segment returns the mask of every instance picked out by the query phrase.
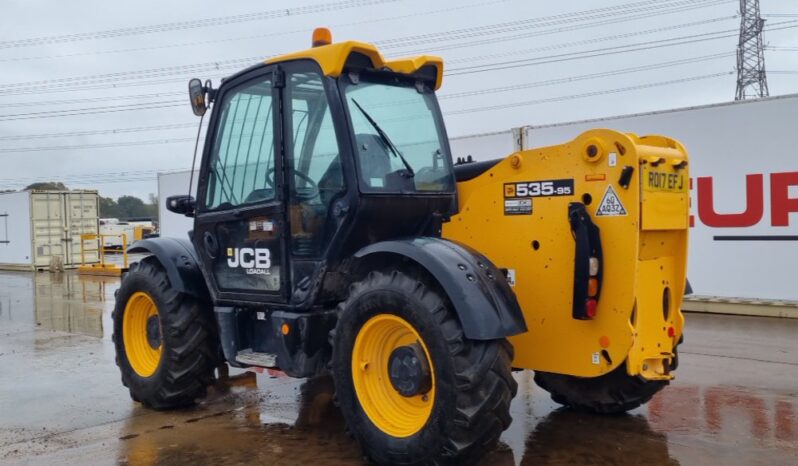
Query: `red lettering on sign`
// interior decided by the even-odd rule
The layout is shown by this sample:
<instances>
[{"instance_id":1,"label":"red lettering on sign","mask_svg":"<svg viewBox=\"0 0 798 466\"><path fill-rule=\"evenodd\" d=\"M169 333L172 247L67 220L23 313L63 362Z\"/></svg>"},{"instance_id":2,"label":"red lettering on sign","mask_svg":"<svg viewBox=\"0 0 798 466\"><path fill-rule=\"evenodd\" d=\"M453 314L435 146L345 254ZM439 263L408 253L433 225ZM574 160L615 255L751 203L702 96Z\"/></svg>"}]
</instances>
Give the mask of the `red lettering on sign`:
<instances>
[{"instance_id":1,"label":"red lettering on sign","mask_svg":"<svg viewBox=\"0 0 798 466\"><path fill-rule=\"evenodd\" d=\"M785 173L774 173L770 175L771 209L771 222L772 226L789 226L789 213L798 213L798 198L789 198L789 186L798 186L798 172L787 172Z\"/></svg>"},{"instance_id":2,"label":"red lettering on sign","mask_svg":"<svg viewBox=\"0 0 798 466\"><path fill-rule=\"evenodd\" d=\"M714 210L713 181L711 177L697 177L698 213L701 222L710 227L747 227L755 225L762 219L764 210L763 193L763 174L758 174L746 175L746 210L740 213L728 214L719 214Z\"/></svg>"}]
</instances>

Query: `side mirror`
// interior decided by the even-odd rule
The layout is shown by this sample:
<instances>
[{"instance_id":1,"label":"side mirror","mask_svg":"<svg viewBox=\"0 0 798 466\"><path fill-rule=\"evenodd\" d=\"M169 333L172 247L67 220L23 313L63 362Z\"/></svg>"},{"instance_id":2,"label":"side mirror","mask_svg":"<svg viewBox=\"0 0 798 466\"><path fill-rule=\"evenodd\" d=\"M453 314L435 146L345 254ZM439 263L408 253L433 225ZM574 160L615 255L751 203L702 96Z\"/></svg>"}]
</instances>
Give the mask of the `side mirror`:
<instances>
[{"instance_id":1,"label":"side mirror","mask_svg":"<svg viewBox=\"0 0 798 466\"><path fill-rule=\"evenodd\" d=\"M183 215L187 217L194 217L196 204L194 197L189 195L176 195L167 197L166 202L166 208L171 212Z\"/></svg>"},{"instance_id":2,"label":"side mirror","mask_svg":"<svg viewBox=\"0 0 798 466\"><path fill-rule=\"evenodd\" d=\"M188 86L190 101L193 113L197 116L203 116L207 109L205 97L205 90L200 79L194 78L189 81Z\"/></svg>"}]
</instances>

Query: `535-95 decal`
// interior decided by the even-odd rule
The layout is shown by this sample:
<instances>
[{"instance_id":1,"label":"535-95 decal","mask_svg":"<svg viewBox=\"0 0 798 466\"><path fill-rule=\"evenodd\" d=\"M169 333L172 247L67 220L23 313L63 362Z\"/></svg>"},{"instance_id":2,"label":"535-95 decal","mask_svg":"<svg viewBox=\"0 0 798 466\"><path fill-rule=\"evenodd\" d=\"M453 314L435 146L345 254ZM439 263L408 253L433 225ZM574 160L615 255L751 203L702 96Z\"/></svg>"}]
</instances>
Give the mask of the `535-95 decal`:
<instances>
[{"instance_id":1,"label":"535-95 decal","mask_svg":"<svg viewBox=\"0 0 798 466\"><path fill-rule=\"evenodd\" d=\"M574 191L574 179L557 179L556 180L530 181L507 183L504 184L504 198L511 198L542 197L555 196L564 196L573 195Z\"/></svg>"},{"instance_id":2,"label":"535-95 decal","mask_svg":"<svg viewBox=\"0 0 798 466\"><path fill-rule=\"evenodd\" d=\"M504 183L504 215L530 215L532 212L532 198L537 197L566 196L574 195L574 179L557 179L555 180L528 181L509 183Z\"/></svg>"}]
</instances>

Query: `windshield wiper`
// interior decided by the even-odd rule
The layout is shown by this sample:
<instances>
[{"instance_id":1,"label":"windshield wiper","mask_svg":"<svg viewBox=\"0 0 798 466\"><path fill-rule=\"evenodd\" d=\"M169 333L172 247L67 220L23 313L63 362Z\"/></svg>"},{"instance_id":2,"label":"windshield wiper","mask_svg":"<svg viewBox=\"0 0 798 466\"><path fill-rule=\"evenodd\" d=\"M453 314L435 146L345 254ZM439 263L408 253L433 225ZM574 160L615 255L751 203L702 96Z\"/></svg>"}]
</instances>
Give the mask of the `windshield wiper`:
<instances>
[{"instance_id":1,"label":"windshield wiper","mask_svg":"<svg viewBox=\"0 0 798 466\"><path fill-rule=\"evenodd\" d=\"M414 177L415 173L411 166L394 144L382 128L378 124L362 107L355 99L352 99L353 102L367 120L377 132L380 137L393 154L402 161L407 171L409 177Z\"/></svg>"}]
</instances>

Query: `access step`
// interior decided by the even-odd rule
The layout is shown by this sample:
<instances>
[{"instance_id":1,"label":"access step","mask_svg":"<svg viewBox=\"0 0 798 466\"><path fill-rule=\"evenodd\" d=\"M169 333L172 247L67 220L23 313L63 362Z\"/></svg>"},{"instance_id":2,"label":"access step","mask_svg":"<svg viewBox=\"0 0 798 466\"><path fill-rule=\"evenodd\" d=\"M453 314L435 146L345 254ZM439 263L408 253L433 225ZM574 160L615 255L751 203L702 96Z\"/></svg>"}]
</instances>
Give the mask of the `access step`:
<instances>
[{"instance_id":1,"label":"access step","mask_svg":"<svg viewBox=\"0 0 798 466\"><path fill-rule=\"evenodd\" d=\"M236 355L236 361L241 364L260 367L273 368L277 367L277 358L275 354L267 353L255 352L251 349L246 349L238 352Z\"/></svg>"}]
</instances>

